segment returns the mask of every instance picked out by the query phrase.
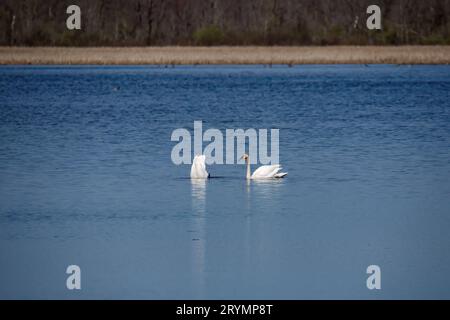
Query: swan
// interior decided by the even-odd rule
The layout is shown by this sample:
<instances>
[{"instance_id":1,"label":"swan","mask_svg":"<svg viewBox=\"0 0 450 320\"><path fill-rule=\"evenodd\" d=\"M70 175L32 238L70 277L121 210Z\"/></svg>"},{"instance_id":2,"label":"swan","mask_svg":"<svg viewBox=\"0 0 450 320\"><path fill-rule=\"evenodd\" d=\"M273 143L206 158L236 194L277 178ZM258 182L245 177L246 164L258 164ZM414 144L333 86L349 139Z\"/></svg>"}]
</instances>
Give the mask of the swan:
<instances>
[{"instance_id":1,"label":"swan","mask_svg":"<svg viewBox=\"0 0 450 320\"><path fill-rule=\"evenodd\" d=\"M192 166L191 167L191 171L190 175L192 179L205 179L209 178L209 174L206 170L206 165L205 163L206 159L205 155L196 155L193 160Z\"/></svg>"},{"instance_id":2,"label":"swan","mask_svg":"<svg viewBox=\"0 0 450 320\"><path fill-rule=\"evenodd\" d=\"M283 172L278 172L282 169L279 164L271 165L264 165L255 170L253 174L251 174L249 157L246 153L240 158L245 160L247 165L247 169L246 178L249 179L264 179L279 178L283 178L288 174Z\"/></svg>"}]
</instances>

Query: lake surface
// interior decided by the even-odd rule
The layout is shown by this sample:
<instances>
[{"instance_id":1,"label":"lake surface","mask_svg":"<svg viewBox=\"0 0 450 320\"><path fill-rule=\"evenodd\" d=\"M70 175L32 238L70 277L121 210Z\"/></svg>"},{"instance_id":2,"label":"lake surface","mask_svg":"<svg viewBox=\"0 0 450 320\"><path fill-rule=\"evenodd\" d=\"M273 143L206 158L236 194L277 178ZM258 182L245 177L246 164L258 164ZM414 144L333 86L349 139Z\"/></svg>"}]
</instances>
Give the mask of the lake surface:
<instances>
[{"instance_id":1,"label":"lake surface","mask_svg":"<svg viewBox=\"0 0 450 320\"><path fill-rule=\"evenodd\" d=\"M386 299L450 298L450 66L324 66L267 67L260 66L181 66L173 68L135 66L5 66L0 68L0 298L121 299ZM202 120L205 128L280 128L280 162L289 175L281 181L246 182L244 164L208 166L213 180L192 182L189 178L190 165L173 165L170 155L175 142L170 141L172 131L178 128L192 129L195 120ZM73 264L80 266L82 289L70 291L66 287L66 267ZM381 290L368 290L366 267L377 264L381 269Z\"/></svg>"}]
</instances>

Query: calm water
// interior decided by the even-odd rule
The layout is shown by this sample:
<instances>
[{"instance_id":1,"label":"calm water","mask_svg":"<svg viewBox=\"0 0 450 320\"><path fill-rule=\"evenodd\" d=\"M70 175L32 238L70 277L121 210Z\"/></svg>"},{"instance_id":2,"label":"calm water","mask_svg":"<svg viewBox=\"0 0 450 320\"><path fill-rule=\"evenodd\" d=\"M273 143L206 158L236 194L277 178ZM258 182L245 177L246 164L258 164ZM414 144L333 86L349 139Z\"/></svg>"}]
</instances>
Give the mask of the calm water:
<instances>
[{"instance_id":1,"label":"calm water","mask_svg":"<svg viewBox=\"0 0 450 320\"><path fill-rule=\"evenodd\" d=\"M0 298L136 298L140 299L253 298L257 299L350 298L450 298L450 66L310 66L265 68L260 66L158 68L154 67L19 67L0 67ZM246 183L244 165L209 166L209 171L216 179L194 183L189 179L189 165L174 166L171 161L171 133L176 127L192 129L194 120L203 120L203 128L280 128L280 162L289 174L285 180ZM78 264L82 271L82 291L66 290L66 266ZM382 273L382 290L369 291L366 286L366 267L373 264L380 265Z\"/></svg>"}]
</instances>

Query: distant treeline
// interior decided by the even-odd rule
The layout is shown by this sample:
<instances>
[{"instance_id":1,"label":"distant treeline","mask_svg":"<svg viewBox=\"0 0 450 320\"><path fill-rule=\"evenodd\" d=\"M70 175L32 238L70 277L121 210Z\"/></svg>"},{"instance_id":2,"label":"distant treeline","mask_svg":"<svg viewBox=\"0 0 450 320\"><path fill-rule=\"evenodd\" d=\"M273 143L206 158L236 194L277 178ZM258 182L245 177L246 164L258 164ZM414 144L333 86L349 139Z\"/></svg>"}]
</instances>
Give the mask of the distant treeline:
<instances>
[{"instance_id":1,"label":"distant treeline","mask_svg":"<svg viewBox=\"0 0 450 320\"><path fill-rule=\"evenodd\" d=\"M4 0L0 0L0 45L59 46L132 46L187 45L361 45L371 44L386 45L411 44L450 44L450 0L182 0ZM382 10L382 30L370 30L366 29L367 7L372 4L377 4ZM67 30L66 25L67 14L65 9L72 4L77 4L81 9L82 30Z\"/></svg>"}]
</instances>

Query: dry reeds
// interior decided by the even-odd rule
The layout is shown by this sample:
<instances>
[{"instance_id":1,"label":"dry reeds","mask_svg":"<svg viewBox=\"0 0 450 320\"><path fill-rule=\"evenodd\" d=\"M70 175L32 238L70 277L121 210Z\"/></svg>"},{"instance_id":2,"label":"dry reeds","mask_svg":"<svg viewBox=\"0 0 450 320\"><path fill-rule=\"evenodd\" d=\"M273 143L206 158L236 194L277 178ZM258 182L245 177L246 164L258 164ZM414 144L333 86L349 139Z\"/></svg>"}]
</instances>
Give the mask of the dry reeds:
<instances>
[{"instance_id":1,"label":"dry reeds","mask_svg":"<svg viewBox=\"0 0 450 320\"><path fill-rule=\"evenodd\" d=\"M338 46L316 47L237 47L221 46L219 47L0 47L0 64L96 64L129 65L147 64L156 65L174 65L185 64L189 65L206 64L285 64L289 65L302 64L450 64L450 46Z\"/></svg>"}]
</instances>

